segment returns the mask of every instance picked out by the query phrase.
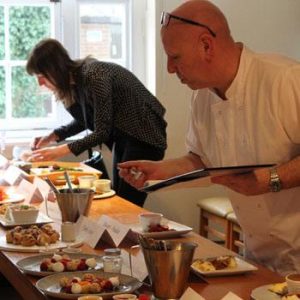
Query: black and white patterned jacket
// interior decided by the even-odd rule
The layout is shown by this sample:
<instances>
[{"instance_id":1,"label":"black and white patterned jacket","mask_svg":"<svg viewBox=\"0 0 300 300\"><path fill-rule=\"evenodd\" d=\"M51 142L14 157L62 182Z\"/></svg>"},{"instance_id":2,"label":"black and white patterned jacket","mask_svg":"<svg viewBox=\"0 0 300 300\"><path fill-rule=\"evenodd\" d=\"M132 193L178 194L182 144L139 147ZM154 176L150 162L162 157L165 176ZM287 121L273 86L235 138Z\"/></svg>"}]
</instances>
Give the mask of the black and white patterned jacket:
<instances>
[{"instance_id":1,"label":"black and white patterned jacket","mask_svg":"<svg viewBox=\"0 0 300 300\"><path fill-rule=\"evenodd\" d=\"M86 128L82 112L82 102L85 106L88 126L92 133L79 140L69 143L69 148L73 154L78 155L84 151L92 147L113 141L114 133L117 132L126 135L160 149L166 150L166 128L167 124L164 119L165 109L162 105L130 71L116 64L91 59L86 61L80 69L74 76L75 83L74 94L75 103L67 109L74 118L72 122L55 130L54 131L61 141L82 131Z\"/></svg>"}]
</instances>

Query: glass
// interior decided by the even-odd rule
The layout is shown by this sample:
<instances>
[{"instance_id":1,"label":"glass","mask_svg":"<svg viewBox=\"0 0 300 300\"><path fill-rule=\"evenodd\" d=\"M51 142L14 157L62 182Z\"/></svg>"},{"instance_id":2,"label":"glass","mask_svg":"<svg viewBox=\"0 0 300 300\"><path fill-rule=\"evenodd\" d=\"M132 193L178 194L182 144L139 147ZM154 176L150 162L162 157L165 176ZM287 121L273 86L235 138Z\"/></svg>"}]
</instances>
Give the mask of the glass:
<instances>
[{"instance_id":1,"label":"glass","mask_svg":"<svg viewBox=\"0 0 300 300\"><path fill-rule=\"evenodd\" d=\"M104 252L105 254L102 259L103 261L103 266L104 272L116 273L120 273L122 268L122 263L121 250L118 248L112 248L108 249L105 249Z\"/></svg>"},{"instance_id":2,"label":"glass","mask_svg":"<svg viewBox=\"0 0 300 300\"><path fill-rule=\"evenodd\" d=\"M128 25L126 23L126 1L122 1L121 3L99 3L91 5L90 3L81 3L79 8L80 12L80 57L84 57L90 55L100 60L113 61L126 67L127 44L128 39L126 35Z\"/></svg>"},{"instance_id":3,"label":"glass","mask_svg":"<svg viewBox=\"0 0 300 300\"><path fill-rule=\"evenodd\" d=\"M196 22L195 21L180 17L170 14L166 12L163 12L161 16L161 25L164 26L168 26L169 23L172 18L183 22L188 24L202 27L206 28L213 37L216 37L216 33L210 29L210 27L202 23Z\"/></svg>"}]
</instances>

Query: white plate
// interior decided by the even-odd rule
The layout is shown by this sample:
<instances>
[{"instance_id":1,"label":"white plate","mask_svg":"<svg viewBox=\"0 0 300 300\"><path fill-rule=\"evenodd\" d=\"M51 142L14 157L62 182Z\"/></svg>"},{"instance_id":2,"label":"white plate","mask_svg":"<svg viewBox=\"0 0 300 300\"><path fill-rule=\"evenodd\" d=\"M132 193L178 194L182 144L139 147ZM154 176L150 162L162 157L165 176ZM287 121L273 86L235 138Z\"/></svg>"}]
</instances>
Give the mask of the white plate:
<instances>
[{"instance_id":1,"label":"white plate","mask_svg":"<svg viewBox=\"0 0 300 300\"><path fill-rule=\"evenodd\" d=\"M16 226L31 225L35 224L40 225L53 222L54 221L44 214L40 212L39 211L38 217L36 221L32 223L33 222L25 223L19 223L12 220L10 220L6 219L4 215L0 215L0 224L4 227L8 228Z\"/></svg>"},{"instance_id":2,"label":"white plate","mask_svg":"<svg viewBox=\"0 0 300 300\"><path fill-rule=\"evenodd\" d=\"M235 257L237 264L236 268L231 268L219 270L211 271L203 271L191 266L192 269L195 274L199 274L201 276L213 277L220 276L226 276L240 274L256 271L257 267L243 260L238 257Z\"/></svg>"},{"instance_id":3,"label":"white plate","mask_svg":"<svg viewBox=\"0 0 300 300\"><path fill-rule=\"evenodd\" d=\"M144 232L140 224L134 224L131 226L131 230L146 237L160 239L178 237L185 234L189 233L192 229L192 228L182 224L173 221L169 221L162 223L170 228L168 229L173 229L175 230L171 230L159 232Z\"/></svg>"},{"instance_id":4,"label":"white plate","mask_svg":"<svg viewBox=\"0 0 300 300\"><path fill-rule=\"evenodd\" d=\"M0 205L2 204L11 203L15 203L19 202L24 201L25 198L24 195L20 194L13 193L11 194L8 193L7 196L9 197L5 199L0 201Z\"/></svg>"},{"instance_id":5,"label":"white plate","mask_svg":"<svg viewBox=\"0 0 300 300\"><path fill-rule=\"evenodd\" d=\"M85 294L70 294L61 292L61 288L59 285L59 281L61 277L82 277L84 273L88 273L97 274L97 276L104 278L108 278L118 276L120 281L120 285L118 289L112 292L106 293L92 294L96 296L101 296L105 298L111 299L113 295L127 293L131 293L140 287L142 283L133 277L122 274L110 273L106 273L102 271L89 271L87 272L68 272L50 275L39 280L36 283L37 288L38 288L47 295L62 299L76 299L80 296L87 295Z\"/></svg>"},{"instance_id":6,"label":"white plate","mask_svg":"<svg viewBox=\"0 0 300 300\"><path fill-rule=\"evenodd\" d=\"M52 258L54 254L46 254L44 255L39 255L27 257L22 259L18 261L16 265L23 271L28 274L42 277L55 274L59 274L52 271L41 271L40 269L40 265L43 260L47 258ZM98 270L102 268L103 266L102 260L102 256L97 255L93 254L74 253L70 254L69 253L65 255L68 255L70 259L91 258L95 258L97 264L95 268L90 270ZM65 253L61 254L64 255Z\"/></svg>"},{"instance_id":7,"label":"white plate","mask_svg":"<svg viewBox=\"0 0 300 300\"><path fill-rule=\"evenodd\" d=\"M53 244L48 245L48 247L44 246L40 246L36 245L32 246L27 246L17 245L11 244L6 242L6 236L1 236L0 239L0 250L10 251L15 252L37 252L55 249L60 249L68 247L77 247L81 246L83 242L81 240L70 243L59 241Z\"/></svg>"},{"instance_id":8,"label":"white plate","mask_svg":"<svg viewBox=\"0 0 300 300\"><path fill-rule=\"evenodd\" d=\"M117 193L113 190L109 190L111 191L105 193L99 194L95 193L93 199L102 199L111 197L115 195Z\"/></svg>"},{"instance_id":9,"label":"white plate","mask_svg":"<svg viewBox=\"0 0 300 300\"><path fill-rule=\"evenodd\" d=\"M261 286L253 290L251 294L251 299L256 300L280 300L281 298L281 296L268 290L271 286L272 285L263 285L265 286Z\"/></svg>"}]
</instances>

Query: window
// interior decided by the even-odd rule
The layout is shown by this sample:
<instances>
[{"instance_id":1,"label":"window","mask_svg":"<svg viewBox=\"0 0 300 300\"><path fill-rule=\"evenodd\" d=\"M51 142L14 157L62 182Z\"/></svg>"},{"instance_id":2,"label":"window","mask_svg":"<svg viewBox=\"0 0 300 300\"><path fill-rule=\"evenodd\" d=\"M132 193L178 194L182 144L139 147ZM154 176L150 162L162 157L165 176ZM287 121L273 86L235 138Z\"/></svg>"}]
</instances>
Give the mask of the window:
<instances>
[{"instance_id":1,"label":"window","mask_svg":"<svg viewBox=\"0 0 300 300\"><path fill-rule=\"evenodd\" d=\"M139 41L133 46L132 39L140 38L141 24L144 19L140 12L144 11L146 0L8 0L1 0L0 7L0 131L6 131L6 136L26 136L30 137L36 134L31 130L50 130L63 124L70 118L61 105L57 103L51 93L38 87L36 79L26 73L25 67L27 57L34 45L43 38L53 37L61 41L73 58L80 58L91 55L98 59L118 63L131 70L143 81L144 75L141 66L143 59L143 40Z\"/></svg>"},{"instance_id":2,"label":"window","mask_svg":"<svg viewBox=\"0 0 300 300\"><path fill-rule=\"evenodd\" d=\"M34 77L28 76L25 69L26 61L28 54L34 45L41 39L54 36L54 5L48 1L2 1L3 5L0 5L0 42L2 46L0 48L0 84L1 88L0 99L0 126L2 130L21 129L25 129L32 128L33 122L39 122L41 127L50 122L56 114L55 104L50 93L40 92Z\"/></svg>"}]
</instances>

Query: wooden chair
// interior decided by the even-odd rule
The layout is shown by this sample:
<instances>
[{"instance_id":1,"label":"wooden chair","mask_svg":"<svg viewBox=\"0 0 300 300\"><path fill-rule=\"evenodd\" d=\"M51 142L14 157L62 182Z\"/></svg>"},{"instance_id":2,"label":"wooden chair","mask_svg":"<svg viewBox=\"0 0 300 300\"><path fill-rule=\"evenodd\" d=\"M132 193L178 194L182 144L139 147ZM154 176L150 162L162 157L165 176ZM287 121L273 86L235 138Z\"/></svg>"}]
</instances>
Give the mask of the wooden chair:
<instances>
[{"instance_id":1,"label":"wooden chair","mask_svg":"<svg viewBox=\"0 0 300 300\"><path fill-rule=\"evenodd\" d=\"M233 211L230 200L226 197L211 197L209 198L205 198L198 201L197 205L200 209L200 220L199 231L200 235L209 238L213 237L219 239L213 241L225 243L224 244L225 247L229 248L230 236L229 226L229 222L226 216Z\"/></svg>"},{"instance_id":2,"label":"wooden chair","mask_svg":"<svg viewBox=\"0 0 300 300\"><path fill-rule=\"evenodd\" d=\"M243 233L241 228L237 220L236 216L234 212L232 212L227 215L227 219L229 223L229 249L240 254L241 255L245 254L244 253L245 246L243 240Z\"/></svg>"}]
</instances>

